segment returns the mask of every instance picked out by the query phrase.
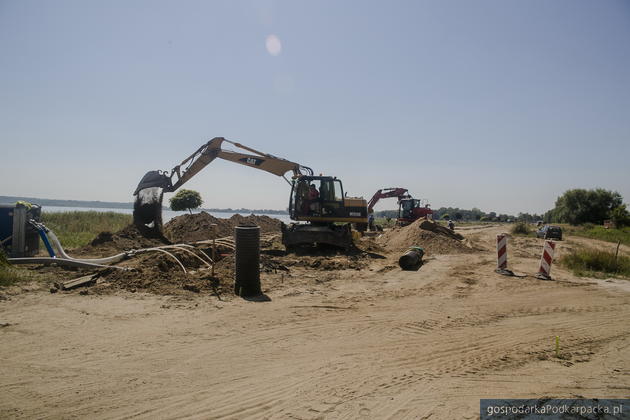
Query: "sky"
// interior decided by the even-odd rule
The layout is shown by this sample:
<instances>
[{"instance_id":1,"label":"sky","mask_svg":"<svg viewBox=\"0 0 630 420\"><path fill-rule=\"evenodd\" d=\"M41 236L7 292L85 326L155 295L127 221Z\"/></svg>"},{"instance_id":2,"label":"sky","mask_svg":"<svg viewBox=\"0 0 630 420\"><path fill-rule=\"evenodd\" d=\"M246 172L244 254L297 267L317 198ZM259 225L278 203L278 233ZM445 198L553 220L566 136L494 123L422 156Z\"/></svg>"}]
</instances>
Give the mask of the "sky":
<instances>
[{"instance_id":1,"label":"sky","mask_svg":"<svg viewBox=\"0 0 630 420\"><path fill-rule=\"evenodd\" d=\"M147 170L169 170L210 139L219 136L313 168L315 172L340 177L348 194L369 199L378 188L405 187L414 197L427 199L433 207L478 208L499 213L544 212L568 189L600 187L617 191L630 202L630 2L624 0L362 1L180 1L0 0L0 194L78 200L133 201L132 192ZM280 177L217 159L184 186L201 192L205 207L285 209L288 205L289 185ZM394 198L379 202L377 210L397 208Z\"/></svg>"}]
</instances>

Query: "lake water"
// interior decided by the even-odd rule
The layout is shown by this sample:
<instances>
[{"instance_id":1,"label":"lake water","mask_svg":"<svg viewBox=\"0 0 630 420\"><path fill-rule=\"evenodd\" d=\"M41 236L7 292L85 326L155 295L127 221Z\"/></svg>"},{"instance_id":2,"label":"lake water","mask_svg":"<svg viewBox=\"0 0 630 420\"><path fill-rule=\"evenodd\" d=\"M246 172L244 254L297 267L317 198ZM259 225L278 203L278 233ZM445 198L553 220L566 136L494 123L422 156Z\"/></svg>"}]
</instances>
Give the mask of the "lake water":
<instances>
[{"instance_id":1,"label":"lake water","mask_svg":"<svg viewBox=\"0 0 630 420\"><path fill-rule=\"evenodd\" d=\"M78 207L45 206L42 206L42 212L47 212L51 213L60 212L83 211L112 212L127 214L132 214L134 209L116 208L100 208ZM163 222L165 223L175 217L180 215L189 214L187 211L181 211L163 210L162 212ZM291 222L288 214L272 214L252 213L259 216L265 215L267 216L278 219L285 223ZM229 218L236 213L232 212L206 212L217 218ZM252 214L250 213L237 213L245 216ZM193 211L193 213L199 213L202 211Z\"/></svg>"}]
</instances>

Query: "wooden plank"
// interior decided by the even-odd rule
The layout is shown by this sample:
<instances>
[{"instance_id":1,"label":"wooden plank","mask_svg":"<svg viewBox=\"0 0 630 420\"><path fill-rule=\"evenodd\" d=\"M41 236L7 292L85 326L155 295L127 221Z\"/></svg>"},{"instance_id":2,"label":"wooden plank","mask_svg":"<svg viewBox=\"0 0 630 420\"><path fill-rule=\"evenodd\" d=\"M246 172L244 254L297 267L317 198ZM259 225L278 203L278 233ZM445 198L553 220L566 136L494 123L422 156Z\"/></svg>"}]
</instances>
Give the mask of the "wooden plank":
<instances>
[{"instance_id":1,"label":"wooden plank","mask_svg":"<svg viewBox=\"0 0 630 420\"><path fill-rule=\"evenodd\" d=\"M79 286L86 285L91 282L95 281L97 276L93 274L89 275L70 280L63 282L59 282L55 284L59 290L68 290Z\"/></svg>"}]
</instances>

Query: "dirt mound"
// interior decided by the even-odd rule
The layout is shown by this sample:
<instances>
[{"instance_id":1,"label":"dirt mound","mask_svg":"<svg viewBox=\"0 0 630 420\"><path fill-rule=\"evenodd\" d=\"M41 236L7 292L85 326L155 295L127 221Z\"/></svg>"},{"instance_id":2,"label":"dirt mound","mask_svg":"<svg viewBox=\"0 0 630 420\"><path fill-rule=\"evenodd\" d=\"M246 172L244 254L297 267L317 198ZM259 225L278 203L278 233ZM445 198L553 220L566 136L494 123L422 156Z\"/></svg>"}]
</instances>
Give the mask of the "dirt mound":
<instances>
[{"instance_id":1,"label":"dirt mound","mask_svg":"<svg viewBox=\"0 0 630 420\"><path fill-rule=\"evenodd\" d=\"M377 238L377 242L391 251L396 252L400 252L405 250L412 246L418 246L423 248L426 254L440 254L463 253L473 252L473 249L465 243L462 236L434 222L423 220L419 220L405 227L396 227Z\"/></svg>"},{"instance_id":2,"label":"dirt mound","mask_svg":"<svg viewBox=\"0 0 630 420\"><path fill-rule=\"evenodd\" d=\"M205 212L179 216L174 218L164 225L164 234L171 242L178 243L187 243L210 239L214 238L214 231L212 225L216 223L216 237L232 236L234 231L234 227L241 225L255 225L260 227L262 233L279 232L281 222L277 219L266 216L257 216L253 215L247 216L236 214L228 219L220 218L215 217Z\"/></svg>"},{"instance_id":3,"label":"dirt mound","mask_svg":"<svg viewBox=\"0 0 630 420\"><path fill-rule=\"evenodd\" d=\"M136 256L126 264L132 270L126 271L111 269L104 270L97 274L97 285L89 289L91 293L108 293L119 289L135 292L146 292L163 295L173 295L195 293L222 293L228 288L229 278L212 277L210 269L201 261L190 254L175 251L168 249L173 252L186 268L187 274L183 271L177 262L170 256L160 253L149 253ZM222 266L219 262L216 266Z\"/></svg>"},{"instance_id":4,"label":"dirt mound","mask_svg":"<svg viewBox=\"0 0 630 420\"><path fill-rule=\"evenodd\" d=\"M367 255L347 255L325 256L304 256L288 255L283 257L271 259L263 258L261 264L264 270L269 268L278 269L284 269L288 271L293 267L300 267L320 271L343 270L351 269L358 270L367 268L371 262L371 258Z\"/></svg>"},{"instance_id":5,"label":"dirt mound","mask_svg":"<svg viewBox=\"0 0 630 420\"><path fill-rule=\"evenodd\" d=\"M246 225L253 225L261 227L261 233L267 233L280 232L281 221L278 219L263 215L259 216L254 215L244 216L236 214L229 219L233 226Z\"/></svg>"},{"instance_id":6,"label":"dirt mound","mask_svg":"<svg viewBox=\"0 0 630 420\"><path fill-rule=\"evenodd\" d=\"M94 238L90 244L72 252L81 255L87 254L100 255L110 255L114 253L136 249L148 248L163 245L170 244L169 240L163 236L149 229L140 229L132 223L124 228L114 233L105 231L100 233Z\"/></svg>"}]
</instances>

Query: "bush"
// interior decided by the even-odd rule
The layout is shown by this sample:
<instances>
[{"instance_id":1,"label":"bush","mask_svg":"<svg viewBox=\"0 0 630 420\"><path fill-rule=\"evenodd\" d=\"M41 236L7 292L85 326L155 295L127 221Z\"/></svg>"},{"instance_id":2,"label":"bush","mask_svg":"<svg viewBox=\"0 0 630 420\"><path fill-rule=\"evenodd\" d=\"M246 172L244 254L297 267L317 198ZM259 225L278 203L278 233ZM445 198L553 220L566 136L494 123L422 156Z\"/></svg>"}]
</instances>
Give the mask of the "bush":
<instances>
[{"instance_id":1,"label":"bush","mask_svg":"<svg viewBox=\"0 0 630 420\"><path fill-rule=\"evenodd\" d=\"M561 263L571 270L577 275L597 275L606 274L611 275L630 276L630 257L619 255L615 260L615 253L611 252L594 249L589 249L585 248L574 251L560 259Z\"/></svg>"},{"instance_id":2,"label":"bush","mask_svg":"<svg viewBox=\"0 0 630 420\"><path fill-rule=\"evenodd\" d=\"M176 211L183 211L188 210L191 214L193 209L195 209L199 207L204 203L200 195L197 191L183 189L178 192L175 196L170 199L170 204L171 210Z\"/></svg>"},{"instance_id":3,"label":"bush","mask_svg":"<svg viewBox=\"0 0 630 420\"><path fill-rule=\"evenodd\" d=\"M379 218L375 219L375 225L381 226L383 228L391 228L395 226L396 224L397 219L395 218Z\"/></svg>"},{"instance_id":4,"label":"bush","mask_svg":"<svg viewBox=\"0 0 630 420\"><path fill-rule=\"evenodd\" d=\"M512 227L511 234L527 235L531 232L530 231L526 223L522 222L518 222Z\"/></svg>"}]
</instances>

